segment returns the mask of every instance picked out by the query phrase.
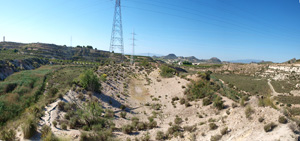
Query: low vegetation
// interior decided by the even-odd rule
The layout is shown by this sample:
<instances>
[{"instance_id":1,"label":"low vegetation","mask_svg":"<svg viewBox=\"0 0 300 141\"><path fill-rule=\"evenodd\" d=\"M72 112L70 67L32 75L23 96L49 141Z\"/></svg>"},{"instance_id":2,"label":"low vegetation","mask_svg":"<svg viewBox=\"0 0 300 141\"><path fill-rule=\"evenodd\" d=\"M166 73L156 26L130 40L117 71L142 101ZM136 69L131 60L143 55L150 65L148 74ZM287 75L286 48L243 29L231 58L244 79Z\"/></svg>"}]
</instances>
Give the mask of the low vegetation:
<instances>
[{"instance_id":1,"label":"low vegetation","mask_svg":"<svg viewBox=\"0 0 300 141\"><path fill-rule=\"evenodd\" d=\"M163 77L172 77L175 73L175 69L172 68L166 65L162 65L160 68L160 75Z\"/></svg>"},{"instance_id":2,"label":"low vegetation","mask_svg":"<svg viewBox=\"0 0 300 141\"><path fill-rule=\"evenodd\" d=\"M276 96L275 99L282 103L289 104L300 104L300 96Z\"/></svg>"},{"instance_id":3,"label":"low vegetation","mask_svg":"<svg viewBox=\"0 0 300 141\"><path fill-rule=\"evenodd\" d=\"M276 127L278 126L274 123L272 122L270 123L265 125L264 128L265 132L270 132Z\"/></svg>"},{"instance_id":4,"label":"low vegetation","mask_svg":"<svg viewBox=\"0 0 300 141\"><path fill-rule=\"evenodd\" d=\"M215 74L213 75L220 79L221 79L231 87L235 86L238 88L236 89L242 90L248 92L253 95L257 94L260 95L265 95L270 94L271 91L269 87L266 79L261 78L257 78L250 76L243 75L229 74L228 75L222 74Z\"/></svg>"},{"instance_id":5,"label":"low vegetation","mask_svg":"<svg viewBox=\"0 0 300 141\"><path fill-rule=\"evenodd\" d=\"M276 92L281 93L289 93L290 91L295 89L295 86L297 83L298 82L291 80L287 81L271 81L271 83L274 88Z\"/></svg>"}]
</instances>

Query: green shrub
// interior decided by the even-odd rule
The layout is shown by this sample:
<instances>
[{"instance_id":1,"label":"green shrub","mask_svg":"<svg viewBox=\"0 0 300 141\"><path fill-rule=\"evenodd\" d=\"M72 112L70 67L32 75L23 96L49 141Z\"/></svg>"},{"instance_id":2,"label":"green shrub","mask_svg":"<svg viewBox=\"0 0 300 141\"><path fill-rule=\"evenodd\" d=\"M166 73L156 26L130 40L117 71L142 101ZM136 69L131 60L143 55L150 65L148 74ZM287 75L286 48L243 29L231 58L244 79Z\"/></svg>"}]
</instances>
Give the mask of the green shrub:
<instances>
[{"instance_id":1,"label":"green shrub","mask_svg":"<svg viewBox=\"0 0 300 141\"><path fill-rule=\"evenodd\" d=\"M274 123L272 122L264 126L265 133L266 132L271 132L277 125Z\"/></svg>"},{"instance_id":2,"label":"green shrub","mask_svg":"<svg viewBox=\"0 0 300 141\"><path fill-rule=\"evenodd\" d=\"M180 132L181 128L180 126L175 124L176 125L174 125L169 128L168 129L167 133L168 135L172 135L176 132Z\"/></svg>"},{"instance_id":3,"label":"green shrub","mask_svg":"<svg viewBox=\"0 0 300 141\"><path fill-rule=\"evenodd\" d=\"M61 127L63 130L67 130L67 126L64 122L61 126Z\"/></svg>"},{"instance_id":4,"label":"green shrub","mask_svg":"<svg viewBox=\"0 0 300 141\"><path fill-rule=\"evenodd\" d=\"M285 124L289 121L283 116L279 116L278 122L284 124Z\"/></svg>"},{"instance_id":5,"label":"green shrub","mask_svg":"<svg viewBox=\"0 0 300 141\"><path fill-rule=\"evenodd\" d=\"M263 116L262 118L261 116L258 120L259 122L263 122L264 120Z\"/></svg>"},{"instance_id":6,"label":"green shrub","mask_svg":"<svg viewBox=\"0 0 300 141\"><path fill-rule=\"evenodd\" d=\"M23 134L25 139L28 139L32 137L36 132L37 126L36 127L36 122L33 118L29 118L22 126L22 128Z\"/></svg>"},{"instance_id":7,"label":"green shrub","mask_svg":"<svg viewBox=\"0 0 300 141\"><path fill-rule=\"evenodd\" d=\"M122 132L126 134L131 134L134 128L132 127L134 126L129 125L125 125L123 126L122 127Z\"/></svg>"},{"instance_id":8,"label":"green shrub","mask_svg":"<svg viewBox=\"0 0 300 141\"><path fill-rule=\"evenodd\" d=\"M125 110L126 108L126 106L125 105L121 105L120 108L121 110Z\"/></svg>"},{"instance_id":9,"label":"green shrub","mask_svg":"<svg viewBox=\"0 0 300 141\"><path fill-rule=\"evenodd\" d=\"M113 118L114 116L114 112L111 110L106 110L105 113L104 117L105 116L107 118Z\"/></svg>"},{"instance_id":10,"label":"green shrub","mask_svg":"<svg viewBox=\"0 0 300 141\"><path fill-rule=\"evenodd\" d=\"M144 133L141 139L141 141L150 141L150 135L148 131L145 135Z\"/></svg>"},{"instance_id":11,"label":"green shrub","mask_svg":"<svg viewBox=\"0 0 300 141\"><path fill-rule=\"evenodd\" d=\"M58 109L62 111L64 111L64 106L65 108L66 103L62 101L61 101L59 102L58 103Z\"/></svg>"},{"instance_id":12,"label":"green shrub","mask_svg":"<svg viewBox=\"0 0 300 141\"><path fill-rule=\"evenodd\" d=\"M208 122L215 122L216 120L212 118L209 118Z\"/></svg>"},{"instance_id":13,"label":"green shrub","mask_svg":"<svg viewBox=\"0 0 300 141\"><path fill-rule=\"evenodd\" d=\"M4 91L6 93L12 92L17 86L17 83L10 83L6 85L5 84Z\"/></svg>"},{"instance_id":14,"label":"green shrub","mask_svg":"<svg viewBox=\"0 0 300 141\"><path fill-rule=\"evenodd\" d=\"M254 111L250 106L247 106L245 110L245 114L246 118L251 119L251 115L255 112Z\"/></svg>"},{"instance_id":15,"label":"green shrub","mask_svg":"<svg viewBox=\"0 0 300 141\"><path fill-rule=\"evenodd\" d=\"M218 110L222 110L224 107L223 103L225 103L221 100L223 99L219 96L218 96L214 99L213 103L213 107L214 105Z\"/></svg>"},{"instance_id":16,"label":"green shrub","mask_svg":"<svg viewBox=\"0 0 300 141\"><path fill-rule=\"evenodd\" d=\"M201 101L203 101L203 106L206 106L211 104L211 100L209 98L205 98Z\"/></svg>"},{"instance_id":17,"label":"green shrub","mask_svg":"<svg viewBox=\"0 0 300 141\"><path fill-rule=\"evenodd\" d=\"M160 70L160 75L163 77L172 77L174 75L175 71L175 69L171 68L170 67L166 65L162 65L160 68L161 72Z\"/></svg>"},{"instance_id":18,"label":"green shrub","mask_svg":"<svg viewBox=\"0 0 300 141\"><path fill-rule=\"evenodd\" d=\"M155 121L150 122L148 124L148 128L151 129L158 127L157 126L157 122Z\"/></svg>"},{"instance_id":19,"label":"green shrub","mask_svg":"<svg viewBox=\"0 0 300 141\"><path fill-rule=\"evenodd\" d=\"M218 126L214 123L209 123L209 126L210 130L214 130L218 128Z\"/></svg>"},{"instance_id":20,"label":"green shrub","mask_svg":"<svg viewBox=\"0 0 300 141\"><path fill-rule=\"evenodd\" d=\"M177 117L174 119L174 123L177 124L181 124L183 121L181 118Z\"/></svg>"},{"instance_id":21,"label":"green shrub","mask_svg":"<svg viewBox=\"0 0 300 141\"><path fill-rule=\"evenodd\" d=\"M224 135L228 133L228 127L223 128L220 132L222 136L223 135Z\"/></svg>"},{"instance_id":22,"label":"green shrub","mask_svg":"<svg viewBox=\"0 0 300 141\"><path fill-rule=\"evenodd\" d=\"M213 137L212 135L210 141L219 141L222 137L222 135L214 135Z\"/></svg>"},{"instance_id":23,"label":"green shrub","mask_svg":"<svg viewBox=\"0 0 300 141\"><path fill-rule=\"evenodd\" d=\"M51 88L50 90L49 88L49 93L52 98L56 93L57 95L58 89L56 88Z\"/></svg>"},{"instance_id":24,"label":"green shrub","mask_svg":"<svg viewBox=\"0 0 300 141\"><path fill-rule=\"evenodd\" d=\"M145 130L147 128L147 124L143 123L144 122L140 122L138 123L136 128L138 129L136 130Z\"/></svg>"},{"instance_id":25,"label":"green shrub","mask_svg":"<svg viewBox=\"0 0 300 141\"><path fill-rule=\"evenodd\" d=\"M45 125L42 127L41 133L41 137L42 139L47 138L45 137L49 134L47 133L51 133L51 128L49 126Z\"/></svg>"},{"instance_id":26,"label":"green shrub","mask_svg":"<svg viewBox=\"0 0 300 141\"><path fill-rule=\"evenodd\" d=\"M179 102L181 105L185 104L185 101L187 101L183 98L181 98Z\"/></svg>"},{"instance_id":27,"label":"green shrub","mask_svg":"<svg viewBox=\"0 0 300 141\"><path fill-rule=\"evenodd\" d=\"M122 111L120 114L121 117L125 119L127 114L126 112Z\"/></svg>"},{"instance_id":28,"label":"green shrub","mask_svg":"<svg viewBox=\"0 0 300 141\"><path fill-rule=\"evenodd\" d=\"M59 93L61 94L58 95L59 99L63 99L63 94Z\"/></svg>"},{"instance_id":29,"label":"green shrub","mask_svg":"<svg viewBox=\"0 0 300 141\"><path fill-rule=\"evenodd\" d=\"M164 132L160 131L159 130L156 134L156 138L154 139L159 140L165 140L166 138L164 134Z\"/></svg>"},{"instance_id":30,"label":"green shrub","mask_svg":"<svg viewBox=\"0 0 300 141\"><path fill-rule=\"evenodd\" d=\"M57 126L57 122L55 121L52 122L52 123L55 128Z\"/></svg>"},{"instance_id":31,"label":"green shrub","mask_svg":"<svg viewBox=\"0 0 300 141\"><path fill-rule=\"evenodd\" d=\"M176 96L172 98L172 101L176 101L180 99Z\"/></svg>"},{"instance_id":32,"label":"green shrub","mask_svg":"<svg viewBox=\"0 0 300 141\"><path fill-rule=\"evenodd\" d=\"M46 136L42 138L43 140L44 141L59 141L59 139L51 132L49 132Z\"/></svg>"},{"instance_id":33,"label":"green shrub","mask_svg":"<svg viewBox=\"0 0 300 141\"><path fill-rule=\"evenodd\" d=\"M193 132L197 130L197 126L195 125L191 126L185 126L183 127L184 131Z\"/></svg>"},{"instance_id":34,"label":"green shrub","mask_svg":"<svg viewBox=\"0 0 300 141\"><path fill-rule=\"evenodd\" d=\"M10 130L6 131L8 130L2 130L1 133L0 139L4 140L5 141L15 141L16 139L16 134L15 130L11 129Z\"/></svg>"},{"instance_id":35,"label":"green shrub","mask_svg":"<svg viewBox=\"0 0 300 141\"><path fill-rule=\"evenodd\" d=\"M79 76L80 82L79 82L82 87L87 90L90 91L96 92L99 91L99 90L101 86L101 84L99 82L98 77L94 74L92 70L88 70L86 71Z\"/></svg>"},{"instance_id":36,"label":"green shrub","mask_svg":"<svg viewBox=\"0 0 300 141\"><path fill-rule=\"evenodd\" d=\"M185 106L188 107L192 106L186 99L185 104Z\"/></svg>"}]
</instances>

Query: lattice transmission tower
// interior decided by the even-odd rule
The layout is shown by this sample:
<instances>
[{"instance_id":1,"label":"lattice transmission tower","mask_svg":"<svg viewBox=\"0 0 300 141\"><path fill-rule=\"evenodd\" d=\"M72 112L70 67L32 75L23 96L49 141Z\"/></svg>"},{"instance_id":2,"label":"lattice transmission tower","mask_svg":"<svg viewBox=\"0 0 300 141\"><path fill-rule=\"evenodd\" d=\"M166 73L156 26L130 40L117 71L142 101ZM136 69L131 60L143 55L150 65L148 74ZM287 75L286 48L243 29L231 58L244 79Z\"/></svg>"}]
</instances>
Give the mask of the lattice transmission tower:
<instances>
[{"instance_id":1,"label":"lattice transmission tower","mask_svg":"<svg viewBox=\"0 0 300 141\"><path fill-rule=\"evenodd\" d=\"M121 7L121 0L116 0L115 7L113 22L112 29L111 37L110 48L110 52L114 52L115 50L115 48L119 48L121 51L122 55L124 55L124 51L123 34L122 24Z\"/></svg>"},{"instance_id":2,"label":"lattice transmission tower","mask_svg":"<svg viewBox=\"0 0 300 141\"><path fill-rule=\"evenodd\" d=\"M135 40L135 35L136 35L134 31L132 33L132 53L130 62L132 66L134 63L134 52L135 42L136 38Z\"/></svg>"}]
</instances>

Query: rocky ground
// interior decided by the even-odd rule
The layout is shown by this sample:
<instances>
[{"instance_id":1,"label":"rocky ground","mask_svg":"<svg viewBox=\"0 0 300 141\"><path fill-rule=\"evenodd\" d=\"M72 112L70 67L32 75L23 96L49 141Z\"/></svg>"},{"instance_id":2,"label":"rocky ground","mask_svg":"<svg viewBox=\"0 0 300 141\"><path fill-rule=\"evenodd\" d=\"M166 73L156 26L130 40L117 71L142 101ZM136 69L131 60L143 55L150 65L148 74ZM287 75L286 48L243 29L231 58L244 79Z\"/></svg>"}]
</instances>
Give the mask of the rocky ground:
<instances>
[{"instance_id":1,"label":"rocky ground","mask_svg":"<svg viewBox=\"0 0 300 141\"><path fill-rule=\"evenodd\" d=\"M125 140L130 139L141 138L147 134L149 135L151 140L156 140L156 135L158 131L167 132L172 122L173 125L176 117L181 118L180 127L192 127L191 132L184 130L182 131L183 135L182 137L177 136L169 139L174 141L187 140L211 140L212 136L220 135L221 140L236 141L283 140L297 140L299 135L295 133L297 131L295 123L289 119L287 124L278 123L278 117L283 115L280 111L269 107L258 107L258 97L252 96L245 106L239 106L239 104L231 100L226 97L222 97L225 105L225 109L219 111L211 105L203 107L202 100L190 102L191 106L187 107L176 100L172 105L172 98L183 98L185 89L190 82L188 80L175 76L172 78L162 78L159 74L159 69L153 70L149 74L144 70L140 70L133 67L124 68L127 71L131 71L132 75L123 78L124 73L119 73L117 76L108 78L102 85L103 89L101 94L94 93L93 97L98 99L102 104L105 109L110 109L114 111L115 117L113 121L118 129L125 125L131 123L130 119L133 117L139 117L140 121L147 122L150 116L156 115L154 119L157 123L157 127L152 129L135 132L131 134L125 134L120 131L114 131L114 135L120 140ZM63 101L71 103L75 103L80 107L83 101L79 99L76 91L71 90L61 99L59 99L45 108L45 116L40 120L39 127L39 132L43 125L49 125L55 135L64 137L71 140L79 140L80 131L71 129L63 130L59 126L54 127L52 123L55 120L61 120L65 113L58 110L57 105L59 101ZM264 132L264 125L273 122L277 125L271 132ZM121 118L121 114L120 106L125 104L127 113L126 118ZM252 114L247 118L244 111L250 106ZM217 125L216 129L210 129L211 122ZM277 95L270 82L269 85L273 91L273 95ZM220 134L226 127L227 129L224 135ZM31 139L36 140L40 139L38 135ZM160 105L160 107L155 109L152 105ZM196 76L188 76L192 79L196 79ZM21 132L18 132L19 137L22 138ZM261 122L258 120L262 118L265 119Z\"/></svg>"}]
</instances>

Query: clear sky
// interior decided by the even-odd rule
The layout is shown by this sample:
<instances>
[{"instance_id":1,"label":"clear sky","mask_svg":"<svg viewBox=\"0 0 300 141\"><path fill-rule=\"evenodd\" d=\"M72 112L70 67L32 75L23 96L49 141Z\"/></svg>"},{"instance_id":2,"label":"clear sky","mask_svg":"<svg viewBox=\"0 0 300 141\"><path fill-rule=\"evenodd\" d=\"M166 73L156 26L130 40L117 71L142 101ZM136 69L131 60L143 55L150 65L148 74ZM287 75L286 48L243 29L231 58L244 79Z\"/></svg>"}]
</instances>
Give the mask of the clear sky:
<instances>
[{"instance_id":1,"label":"clear sky","mask_svg":"<svg viewBox=\"0 0 300 141\"><path fill-rule=\"evenodd\" d=\"M252 59L268 60L278 62L286 61L292 58L300 58L300 5L299 0L122 0L122 11L125 53L131 53L131 33L134 29L137 35L136 48L136 53L152 53L164 55L171 53L181 56L194 56L198 58L205 59L213 57L217 57L223 60ZM73 40L72 45L91 45L101 50L109 50L110 41L114 8L114 0L0 0L0 37L5 36L7 41L30 43L34 42L51 43L70 46L70 41L71 35Z\"/></svg>"}]
</instances>

